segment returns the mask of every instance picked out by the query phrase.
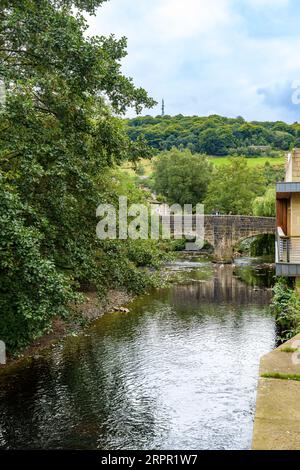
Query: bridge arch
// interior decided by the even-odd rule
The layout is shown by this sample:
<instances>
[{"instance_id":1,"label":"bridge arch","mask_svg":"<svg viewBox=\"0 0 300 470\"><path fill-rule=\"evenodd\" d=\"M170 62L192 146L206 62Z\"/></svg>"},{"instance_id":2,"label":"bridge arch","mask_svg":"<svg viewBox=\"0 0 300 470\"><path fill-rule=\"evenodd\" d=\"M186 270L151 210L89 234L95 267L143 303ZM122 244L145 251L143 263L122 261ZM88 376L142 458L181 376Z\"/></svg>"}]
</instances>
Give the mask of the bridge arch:
<instances>
[{"instance_id":1,"label":"bridge arch","mask_svg":"<svg viewBox=\"0 0 300 470\"><path fill-rule=\"evenodd\" d=\"M214 249L215 259L226 260L232 259L234 246L245 239L259 235L271 234L275 234L276 230L276 220L272 217L262 217L235 215L215 216L217 215L204 215L204 238ZM193 227L196 227L196 216L194 216ZM172 223L174 227L174 216L171 222L171 233L172 231Z\"/></svg>"},{"instance_id":2,"label":"bridge arch","mask_svg":"<svg viewBox=\"0 0 300 470\"><path fill-rule=\"evenodd\" d=\"M233 248L240 242L245 239L259 235L270 234L275 234L276 228L276 223L275 218L269 217L264 217L244 216L235 215L231 216L205 216L204 221L205 239L210 242L214 248L216 258L221 259L231 259L233 255Z\"/></svg>"}]
</instances>

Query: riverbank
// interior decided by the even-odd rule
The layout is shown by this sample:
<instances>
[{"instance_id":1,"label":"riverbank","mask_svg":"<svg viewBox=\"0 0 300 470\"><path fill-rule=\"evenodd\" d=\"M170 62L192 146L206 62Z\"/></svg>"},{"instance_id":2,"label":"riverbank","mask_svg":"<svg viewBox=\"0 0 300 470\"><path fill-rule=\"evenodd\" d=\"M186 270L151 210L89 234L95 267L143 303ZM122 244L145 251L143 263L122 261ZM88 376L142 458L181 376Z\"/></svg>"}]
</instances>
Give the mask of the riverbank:
<instances>
[{"instance_id":1,"label":"riverbank","mask_svg":"<svg viewBox=\"0 0 300 470\"><path fill-rule=\"evenodd\" d=\"M109 290L105 299L100 300L96 292L90 292L86 294L84 302L74 308L76 313L73 319L66 321L58 317L54 318L50 332L45 334L23 350L21 354L16 357L9 356L5 365L0 365L0 370L17 363L28 357L34 356L43 350L49 348L65 338L69 336L74 336L82 332L87 325L98 319L105 314L111 312L116 309L120 309L134 299L134 296L125 291L119 290Z\"/></svg>"},{"instance_id":2,"label":"riverbank","mask_svg":"<svg viewBox=\"0 0 300 470\"><path fill-rule=\"evenodd\" d=\"M74 313L67 321L59 317L54 317L52 324L51 331L43 335L27 347L17 356L8 356L5 366L0 364L0 371L11 365L16 364L26 358L34 357L42 351L53 346L60 341L70 336L75 336L81 333L92 323L106 314L126 308L127 304L134 300L136 296L124 290L111 289L107 293L105 298L100 299L96 291L89 291L81 292L85 297L84 301L73 308ZM174 283L183 281L185 277L180 271L168 269L168 263L161 266L157 272L160 282L158 283L160 287L164 287ZM209 259L209 253L204 252L197 255L197 258ZM178 252L177 255L178 260L186 255L190 256L190 253Z\"/></svg>"}]
</instances>

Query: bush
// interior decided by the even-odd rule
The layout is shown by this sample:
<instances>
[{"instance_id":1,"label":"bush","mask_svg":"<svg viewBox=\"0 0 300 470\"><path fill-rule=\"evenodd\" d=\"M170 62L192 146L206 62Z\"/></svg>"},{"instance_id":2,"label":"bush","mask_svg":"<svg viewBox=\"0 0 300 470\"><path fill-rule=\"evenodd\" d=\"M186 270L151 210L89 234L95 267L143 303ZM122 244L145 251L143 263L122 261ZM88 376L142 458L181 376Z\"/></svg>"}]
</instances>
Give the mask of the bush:
<instances>
[{"instance_id":1,"label":"bush","mask_svg":"<svg viewBox=\"0 0 300 470\"><path fill-rule=\"evenodd\" d=\"M283 278L278 280L273 289L274 295L271 307L272 312L275 314L276 322L280 332L280 338L283 342L291 338L300 332L300 300L294 289L289 287L286 280Z\"/></svg>"},{"instance_id":2,"label":"bush","mask_svg":"<svg viewBox=\"0 0 300 470\"><path fill-rule=\"evenodd\" d=\"M276 213L276 192L275 187L270 187L263 196L257 197L253 202L253 213L255 216L270 217L274 217Z\"/></svg>"}]
</instances>

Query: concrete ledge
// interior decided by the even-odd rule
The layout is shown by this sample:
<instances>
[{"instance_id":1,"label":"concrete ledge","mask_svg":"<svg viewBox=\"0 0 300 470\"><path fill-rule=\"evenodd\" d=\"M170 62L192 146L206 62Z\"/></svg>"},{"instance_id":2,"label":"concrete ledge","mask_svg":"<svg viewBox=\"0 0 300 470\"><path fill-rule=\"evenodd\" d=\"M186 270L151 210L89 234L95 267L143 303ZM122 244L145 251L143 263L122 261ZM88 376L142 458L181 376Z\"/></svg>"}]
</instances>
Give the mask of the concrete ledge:
<instances>
[{"instance_id":1,"label":"concrete ledge","mask_svg":"<svg viewBox=\"0 0 300 470\"><path fill-rule=\"evenodd\" d=\"M290 340L281 345L281 346L270 353L262 357L260 363L260 371L259 369L260 376L267 373L298 374L300 375L300 334ZM292 353L283 352L288 348L295 348L295 346L299 348L299 352ZM299 403L300 401L300 395L299 397ZM299 343L296 344L297 340Z\"/></svg>"},{"instance_id":2,"label":"concrete ledge","mask_svg":"<svg viewBox=\"0 0 300 470\"><path fill-rule=\"evenodd\" d=\"M300 353L285 352L285 348L293 348L295 341L300 341L300 335L298 335L291 340L285 343L277 349L266 355L261 359L260 370L260 376L258 387L252 449L255 450L300 450L300 382L295 380L287 380L261 377L262 374L300 374L300 365L293 358L300 359Z\"/></svg>"},{"instance_id":3,"label":"concrete ledge","mask_svg":"<svg viewBox=\"0 0 300 470\"><path fill-rule=\"evenodd\" d=\"M300 450L300 382L260 378L259 383L257 401L257 408L254 427L253 441L252 450Z\"/></svg>"}]
</instances>

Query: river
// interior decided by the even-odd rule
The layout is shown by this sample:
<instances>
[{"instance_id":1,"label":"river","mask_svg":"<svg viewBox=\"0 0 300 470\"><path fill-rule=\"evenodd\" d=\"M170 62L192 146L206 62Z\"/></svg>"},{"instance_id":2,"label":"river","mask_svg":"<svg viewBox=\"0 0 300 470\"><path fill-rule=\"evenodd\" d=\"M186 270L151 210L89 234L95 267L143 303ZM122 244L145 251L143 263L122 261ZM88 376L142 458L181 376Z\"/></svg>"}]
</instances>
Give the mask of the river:
<instances>
[{"instance_id":1,"label":"river","mask_svg":"<svg viewBox=\"0 0 300 470\"><path fill-rule=\"evenodd\" d=\"M240 259L235 266L215 266L207 260L192 257L180 259L166 268L183 274L183 278L171 287L153 290L150 294L139 297L129 305L130 313L107 313L78 337L71 337L51 349L0 374L0 448L13 449L160 449L250 449L251 443L259 362L260 357L275 346L275 324L268 308L273 271L259 265L259 261Z\"/></svg>"}]
</instances>

